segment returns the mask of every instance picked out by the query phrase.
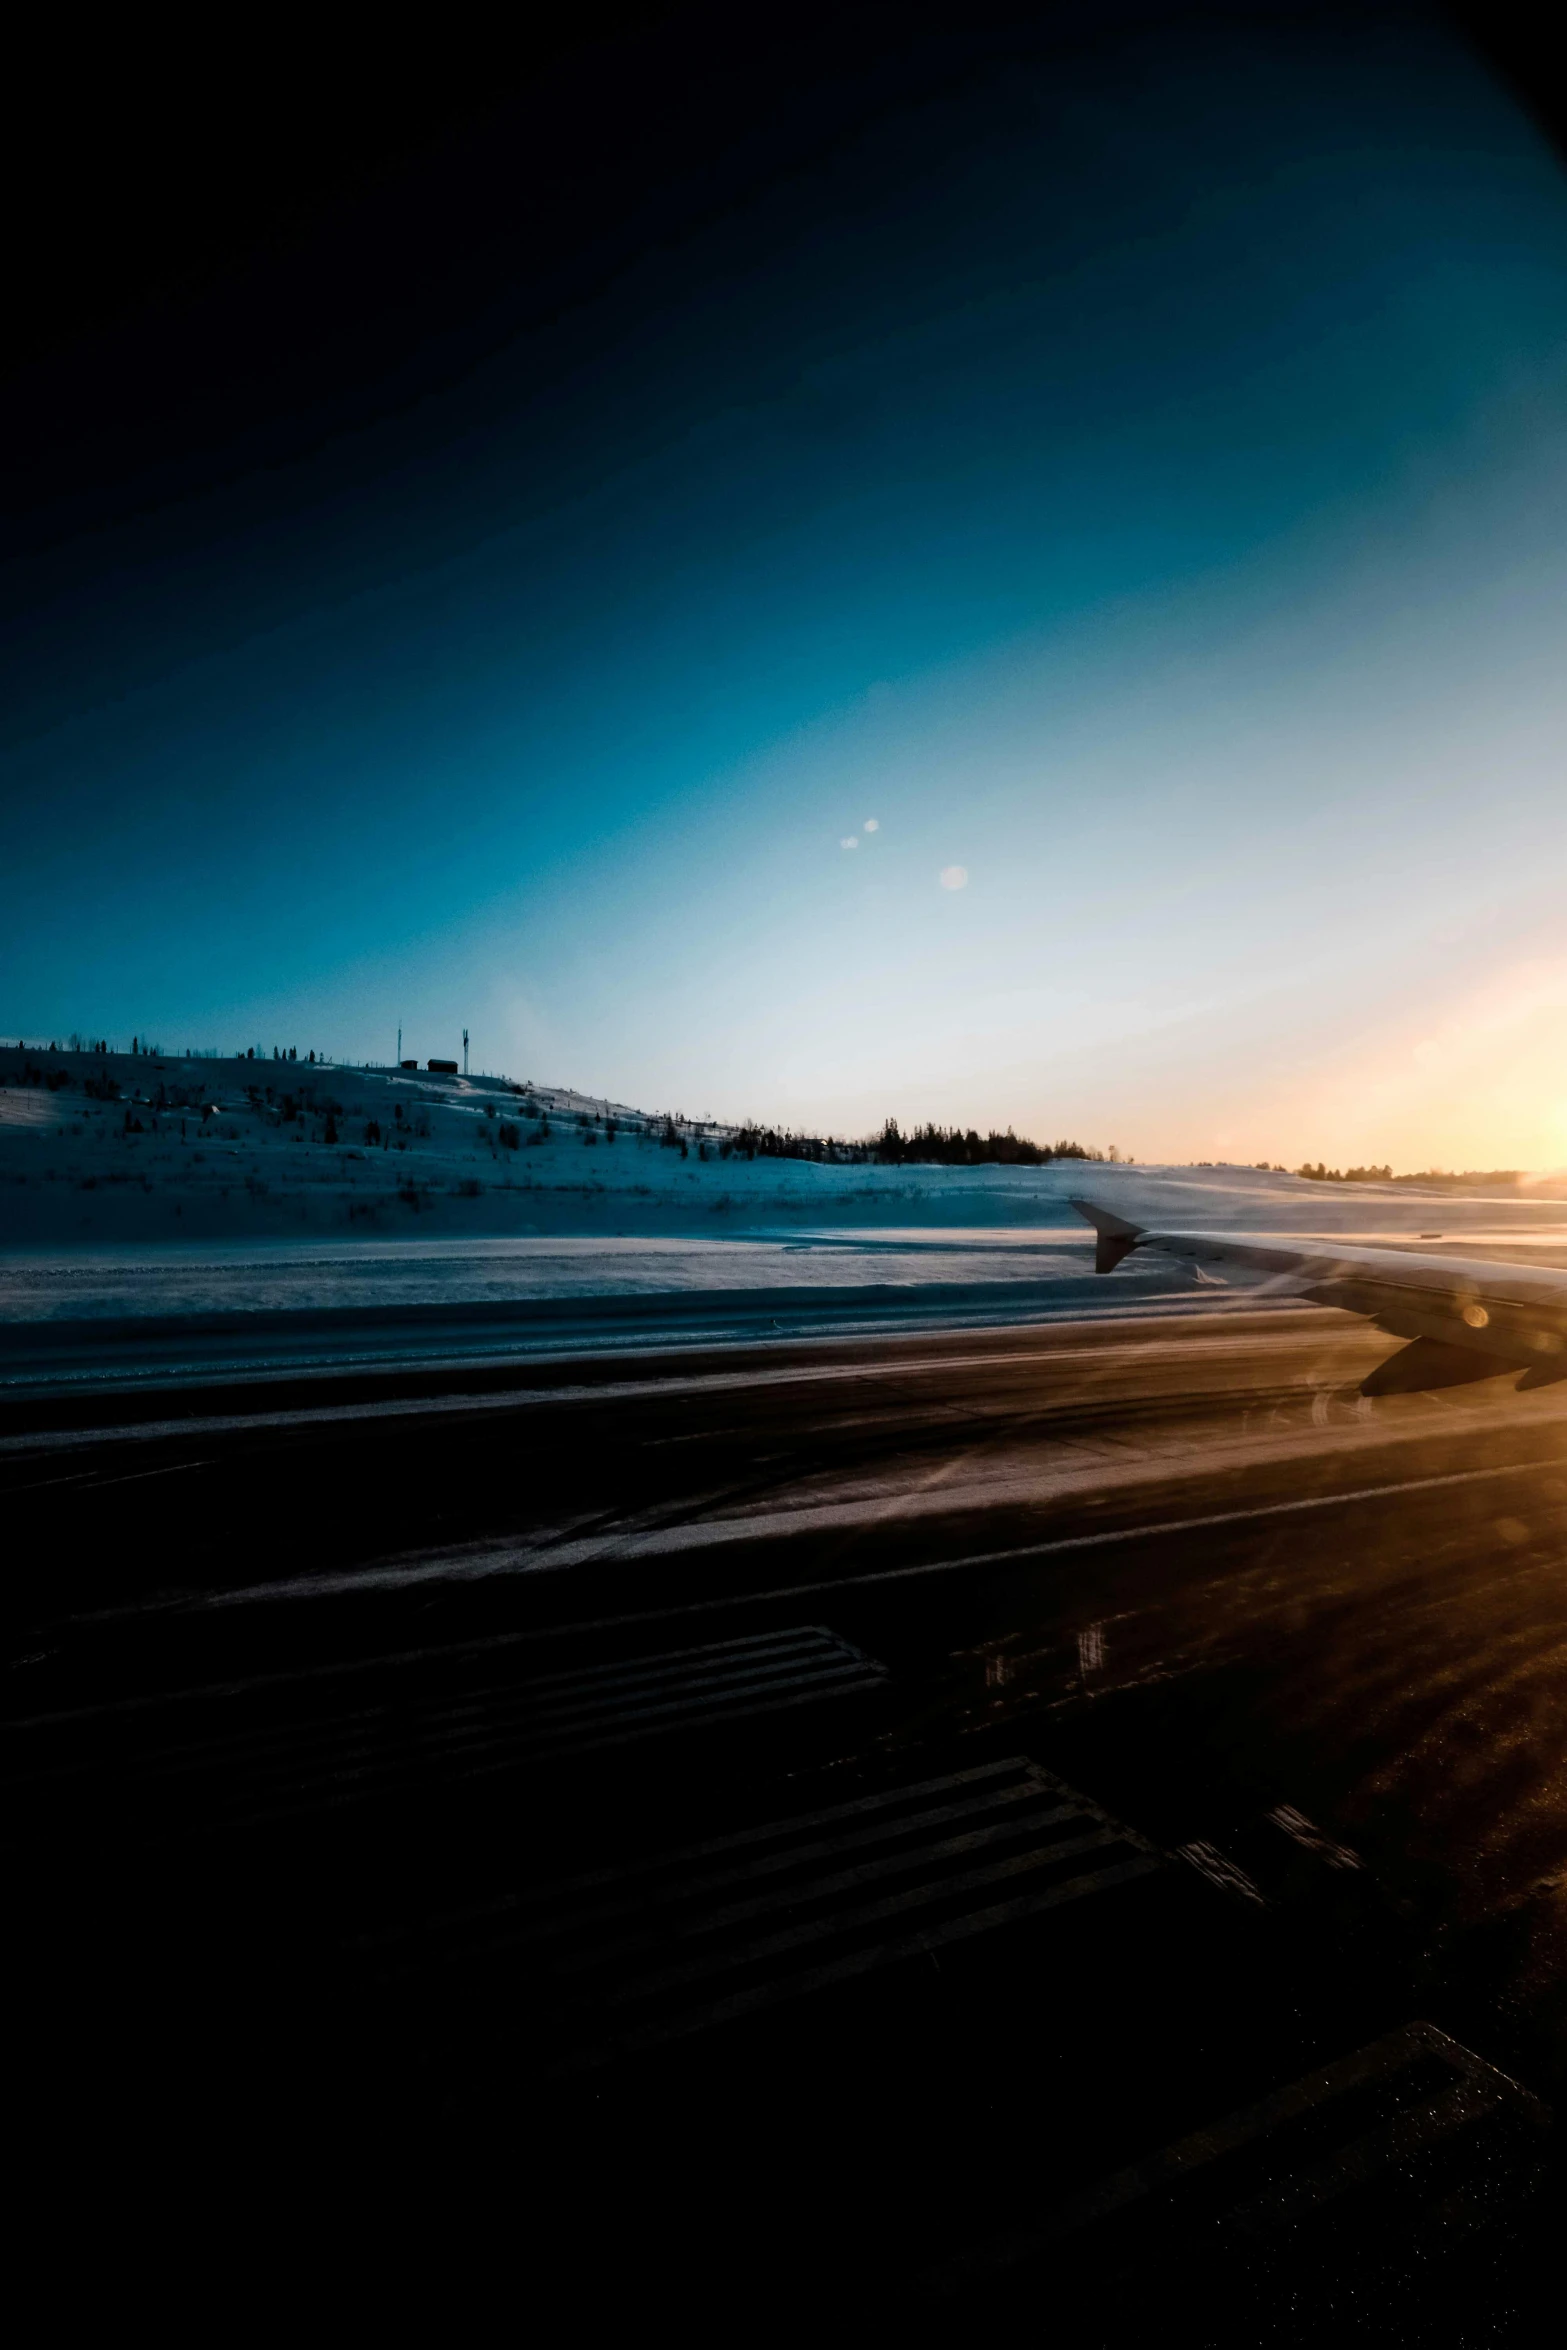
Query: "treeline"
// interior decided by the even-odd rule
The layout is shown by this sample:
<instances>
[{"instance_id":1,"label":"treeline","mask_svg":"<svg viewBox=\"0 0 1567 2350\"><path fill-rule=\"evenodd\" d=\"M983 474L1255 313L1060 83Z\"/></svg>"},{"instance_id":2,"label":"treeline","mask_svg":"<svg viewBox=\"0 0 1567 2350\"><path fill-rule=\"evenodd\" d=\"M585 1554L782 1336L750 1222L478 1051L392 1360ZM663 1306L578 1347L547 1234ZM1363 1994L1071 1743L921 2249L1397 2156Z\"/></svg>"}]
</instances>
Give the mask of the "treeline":
<instances>
[{"instance_id":1,"label":"treeline","mask_svg":"<svg viewBox=\"0 0 1567 2350\"><path fill-rule=\"evenodd\" d=\"M137 1035L132 1037L127 1057L159 1060L207 1060L264 1061L269 1057L265 1046L242 1047L232 1051L217 1047L187 1048L178 1053L166 1053L161 1044L155 1044ZM73 1031L64 1045L52 1040L47 1046L40 1044L34 1050L54 1055L95 1056L101 1059L126 1056L106 1039L91 1039ZM270 1056L273 1062L298 1061L297 1048L273 1045ZM312 1049L307 1051L307 1064L326 1066L325 1053ZM19 1040L16 1051L24 1056L28 1049L24 1041Z\"/></svg>"},{"instance_id":2,"label":"treeline","mask_svg":"<svg viewBox=\"0 0 1567 2350\"><path fill-rule=\"evenodd\" d=\"M742 1157L750 1162L758 1157L807 1161L820 1164L865 1164L873 1154L866 1144L772 1128L749 1122L718 1142L718 1158Z\"/></svg>"},{"instance_id":3,"label":"treeline","mask_svg":"<svg viewBox=\"0 0 1567 2350\"><path fill-rule=\"evenodd\" d=\"M1332 1182L1385 1182L1409 1184L1431 1184L1511 1185L1519 1181L1521 1171L1515 1169L1453 1172L1433 1169L1394 1175L1389 1165L1330 1169L1320 1161L1314 1165L1308 1162L1296 1169L1295 1173L1306 1180Z\"/></svg>"},{"instance_id":4,"label":"treeline","mask_svg":"<svg viewBox=\"0 0 1567 2350\"><path fill-rule=\"evenodd\" d=\"M1514 1169L1481 1171L1458 1171L1428 1170L1394 1177L1394 1182L1489 1185L1516 1184L1521 1178L1523 1171Z\"/></svg>"},{"instance_id":5,"label":"treeline","mask_svg":"<svg viewBox=\"0 0 1567 2350\"><path fill-rule=\"evenodd\" d=\"M1120 1156L1114 1145L1106 1152L1063 1139L1043 1146L1009 1129L1003 1134L993 1129L982 1136L974 1129L945 1128L930 1122L904 1136L895 1119L890 1119L871 1147L873 1157L882 1164L1005 1165L1039 1166L1061 1159L1118 1163Z\"/></svg>"},{"instance_id":6,"label":"treeline","mask_svg":"<svg viewBox=\"0 0 1567 2350\"><path fill-rule=\"evenodd\" d=\"M796 1159L825 1164L1041 1166L1060 1159L1120 1163L1115 1147L1103 1152L1065 1139L1043 1146L1008 1129L1005 1133L927 1124L904 1134L895 1119L889 1119L878 1135L858 1140L824 1137L747 1123L719 1145L719 1157Z\"/></svg>"},{"instance_id":7,"label":"treeline","mask_svg":"<svg viewBox=\"0 0 1567 2350\"><path fill-rule=\"evenodd\" d=\"M1294 1171L1303 1179L1322 1182L1385 1182L1394 1180L1390 1166L1353 1167L1345 1170L1330 1169L1321 1161L1314 1165L1307 1162Z\"/></svg>"}]
</instances>

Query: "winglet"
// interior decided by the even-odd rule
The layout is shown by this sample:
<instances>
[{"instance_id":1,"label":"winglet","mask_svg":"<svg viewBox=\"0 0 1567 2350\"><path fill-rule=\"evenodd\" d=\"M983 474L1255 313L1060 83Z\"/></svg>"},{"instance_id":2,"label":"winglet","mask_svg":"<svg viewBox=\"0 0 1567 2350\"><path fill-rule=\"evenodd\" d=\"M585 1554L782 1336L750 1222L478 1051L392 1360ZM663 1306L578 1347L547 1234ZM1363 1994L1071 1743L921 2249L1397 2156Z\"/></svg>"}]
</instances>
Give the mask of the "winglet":
<instances>
[{"instance_id":1,"label":"winglet","mask_svg":"<svg viewBox=\"0 0 1567 2350\"><path fill-rule=\"evenodd\" d=\"M1084 1198L1073 1195L1068 1203L1096 1230L1095 1272L1101 1274L1112 1272L1136 1246L1145 1229Z\"/></svg>"}]
</instances>

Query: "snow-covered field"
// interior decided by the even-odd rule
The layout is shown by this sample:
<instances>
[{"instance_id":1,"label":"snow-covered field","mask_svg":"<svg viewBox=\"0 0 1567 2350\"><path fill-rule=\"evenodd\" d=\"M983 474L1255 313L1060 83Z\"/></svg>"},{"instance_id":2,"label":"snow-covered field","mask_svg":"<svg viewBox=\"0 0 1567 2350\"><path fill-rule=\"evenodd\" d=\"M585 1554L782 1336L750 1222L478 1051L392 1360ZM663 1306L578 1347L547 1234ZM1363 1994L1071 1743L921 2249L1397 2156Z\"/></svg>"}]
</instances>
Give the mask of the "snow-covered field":
<instances>
[{"instance_id":1,"label":"snow-covered field","mask_svg":"<svg viewBox=\"0 0 1567 2350\"><path fill-rule=\"evenodd\" d=\"M0 1323L35 1326L130 1316L487 1306L532 1302L831 1292L946 1293L1041 1284L1091 1310L1190 1285L1190 1275L1129 1269L1115 1284L1093 1282L1089 1237L1067 1200L1084 1189L1141 1222L1393 1238L1441 1232L1446 1245L1567 1259L1567 1201L1541 1193L1467 1199L1383 1185L1327 1186L1255 1169L1134 1167L1062 1161L1040 1168L904 1168L736 1156L729 1129L667 1120L557 1087L519 1088L503 1080L274 1062L20 1053L0 1051Z\"/></svg>"}]
</instances>

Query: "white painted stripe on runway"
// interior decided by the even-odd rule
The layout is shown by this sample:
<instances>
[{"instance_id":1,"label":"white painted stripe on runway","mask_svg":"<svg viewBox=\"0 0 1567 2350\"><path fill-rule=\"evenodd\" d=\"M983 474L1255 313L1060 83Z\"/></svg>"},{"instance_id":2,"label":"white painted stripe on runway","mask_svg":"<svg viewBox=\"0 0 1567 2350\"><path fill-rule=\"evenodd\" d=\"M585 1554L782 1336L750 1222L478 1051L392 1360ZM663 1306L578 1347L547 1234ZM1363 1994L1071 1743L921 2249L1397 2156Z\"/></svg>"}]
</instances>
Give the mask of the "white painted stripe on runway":
<instances>
[{"instance_id":1,"label":"white painted stripe on runway","mask_svg":"<svg viewBox=\"0 0 1567 2350\"><path fill-rule=\"evenodd\" d=\"M548 1388L518 1388L485 1395L452 1394L257 1412L37 1432L0 1438L0 1455L78 1449L97 1444L152 1441L161 1438L459 1412L518 1411L536 1404L614 1402L782 1386L888 1378L1033 1363L1115 1363L1129 1359L1272 1350L1291 1332L1232 1333L1222 1337L1134 1339L1114 1345L1042 1348L1025 1353L997 1348L983 1354L858 1363L681 1375L597 1384L582 1381ZM1287 1315L1291 1325L1336 1324L1336 1336L1387 1345L1379 1334L1350 1326L1340 1310L1308 1306L1297 1311L1269 1304L1268 1315ZM1202 1312L1170 1306L1154 1312L1118 1310L1113 1327L1140 1318L1156 1321L1222 1318L1216 1308ZM1078 1315L1058 1326L1071 1332L1113 1322L1108 1309L1102 1315ZM847 1344L893 1344L908 1332L874 1336L845 1335ZM715 1342L711 1352L751 1350L761 1341ZM799 1341L774 1341L781 1351L786 1345L822 1345L829 1334L815 1334ZM492 1359L469 1364L450 1363L446 1370L494 1368ZM999 1334L1044 1323L997 1325ZM361 1366L345 1365L340 1377L361 1375ZM1250 1319L1264 1308L1246 1308L1237 1318Z\"/></svg>"},{"instance_id":2,"label":"white painted stripe on runway","mask_svg":"<svg viewBox=\"0 0 1567 2350\"><path fill-rule=\"evenodd\" d=\"M1176 1847L1176 1855L1186 1861L1219 1889L1261 1906L1267 1906L1263 1895L1248 1873L1210 1842L1198 1840Z\"/></svg>"},{"instance_id":3,"label":"white painted stripe on runway","mask_svg":"<svg viewBox=\"0 0 1567 2350\"><path fill-rule=\"evenodd\" d=\"M294 1597L326 1596L513 1574L555 1575L600 1566L611 1567L772 1540L876 1530L930 1516L1013 1507L1059 1506L1106 1491L1106 1460L1080 1443L1063 1451L1092 1453L1087 1467L1065 1466L1048 1473L1035 1469L964 1486L949 1484L944 1471L915 1488L725 1517L636 1526L585 1535L562 1528L553 1536L522 1543L469 1544L453 1551L419 1553L333 1574L319 1573L235 1589L199 1604L225 1606ZM1304 1433L1298 1438L1202 1447L1179 1443L1147 1448L1136 1464L1121 1464L1108 1492L1123 1500L1136 1486L1159 1485L1192 1473L1232 1473L1293 1459L1321 1459L1325 1442ZM1357 1428L1345 1429L1332 1451L1365 1452L1384 1442L1430 1442L1430 1427L1411 1424L1389 1439ZM1272 1505L1282 1512L1322 1505L1318 1498ZM985 1555L1026 1557L1028 1550ZM1451 1472L1462 1478L1495 1472ZM1538 1416L1529 1397L1528 1417ZM1228 1522L1222 1517L1192 1524Z\"/></svg>"},{"instance_id":4,"label":"white painted stripe on runway","mask_svg":"<svg viewBox=\"0 0 1567 2350\"><path fill-rule=\"evenodd\" d=\"M1555 1470L1557 1463L1549 1460L1504 1464L1298 1498L1283 1502L1061 1537L1018 1547L810 1581L788 1586L595 1617L501 1635L472 1645L485 1648L785 1601L982 1568L1020 1566L1039 1559L1143 1540L1173 1538L1204 1530L1280 1518L1391 1497ZM425 1582L476 1579L498 1573L538 1574L538 1564L508 1564L517 1554L509 1552L461 1567L454 1559L411 1561L399 1569L365 1569L364 1574L306 1578L183 1599L173 1604L182 1609L214 1608L408 1587ZM620 1564L613 1554L599 1554L602 1564Z\"/></svg>"},{"instance_id":5,"label":"white painted stripe on runway","mask_svg":"<svg viewBox=\"0 0 1567 2350\"><path fill-rule=\"evenodd\" d=\"M106 1487L163 1476L209 1465L206 1459L172 1463L146 1470L107 1477L98 1476L93 1470L87 1470L5 1489L4 1499L9 1500L18 1495L65 1485L89 1483L95 1492Z\"/></svg>"},{"instance_id":6,"label":"white painted stripe on runway","mask_svg":"<svg viewBox=\"0 0 1567 2350\"><path fill-rule=\"evenodd\" d=\"M967 1555L959 1559L924 1563L809 1584L755 1596L755 1600L786 1597L987 1566L1021 1563L1036 1558L1144 1539L1160 1539L1208 1529L1353 1504L1402 1494L1554 1469L1554 1461L1534 1461L1448 1473L1266 1505L1059 1538L1015 1549ZM731 1600L697 1605L729 1605Z\"/></svg>"}]
</instances>

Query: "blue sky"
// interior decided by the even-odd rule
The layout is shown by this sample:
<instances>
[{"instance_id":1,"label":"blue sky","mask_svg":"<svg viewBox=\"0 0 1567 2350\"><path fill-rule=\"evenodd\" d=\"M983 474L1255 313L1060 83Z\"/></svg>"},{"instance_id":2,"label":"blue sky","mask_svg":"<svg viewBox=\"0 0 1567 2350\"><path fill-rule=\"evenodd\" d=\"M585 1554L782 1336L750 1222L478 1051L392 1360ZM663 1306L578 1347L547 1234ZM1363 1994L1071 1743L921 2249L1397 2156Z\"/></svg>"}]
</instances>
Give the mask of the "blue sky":
<instances>
[{"instance_id":1,"label":"blue sky","mask_svg":"<svg viewBox=\"0 0 1567 2350\"><path fill-rule=\"evenodd\" d=\"M8 646L3 780L11 901L0 952L0 1033L154 1032L168 1044L292 1040L354 1059L449 1051L466 1023L480 1064L646 1103L866 1129L891 1111L1115 1142L1139 1154L1548 1164L1567 1158L1562 629L1567 551L1567 183L1531 127L1442 36L1354 23L1307 37L1261 22L1199 42L1148 35L1072 77L997 69L826 145L746 202L651 249L562 316L447 386L298 455L103 524L32 560Z\"/></svg>"}]
</instances>

